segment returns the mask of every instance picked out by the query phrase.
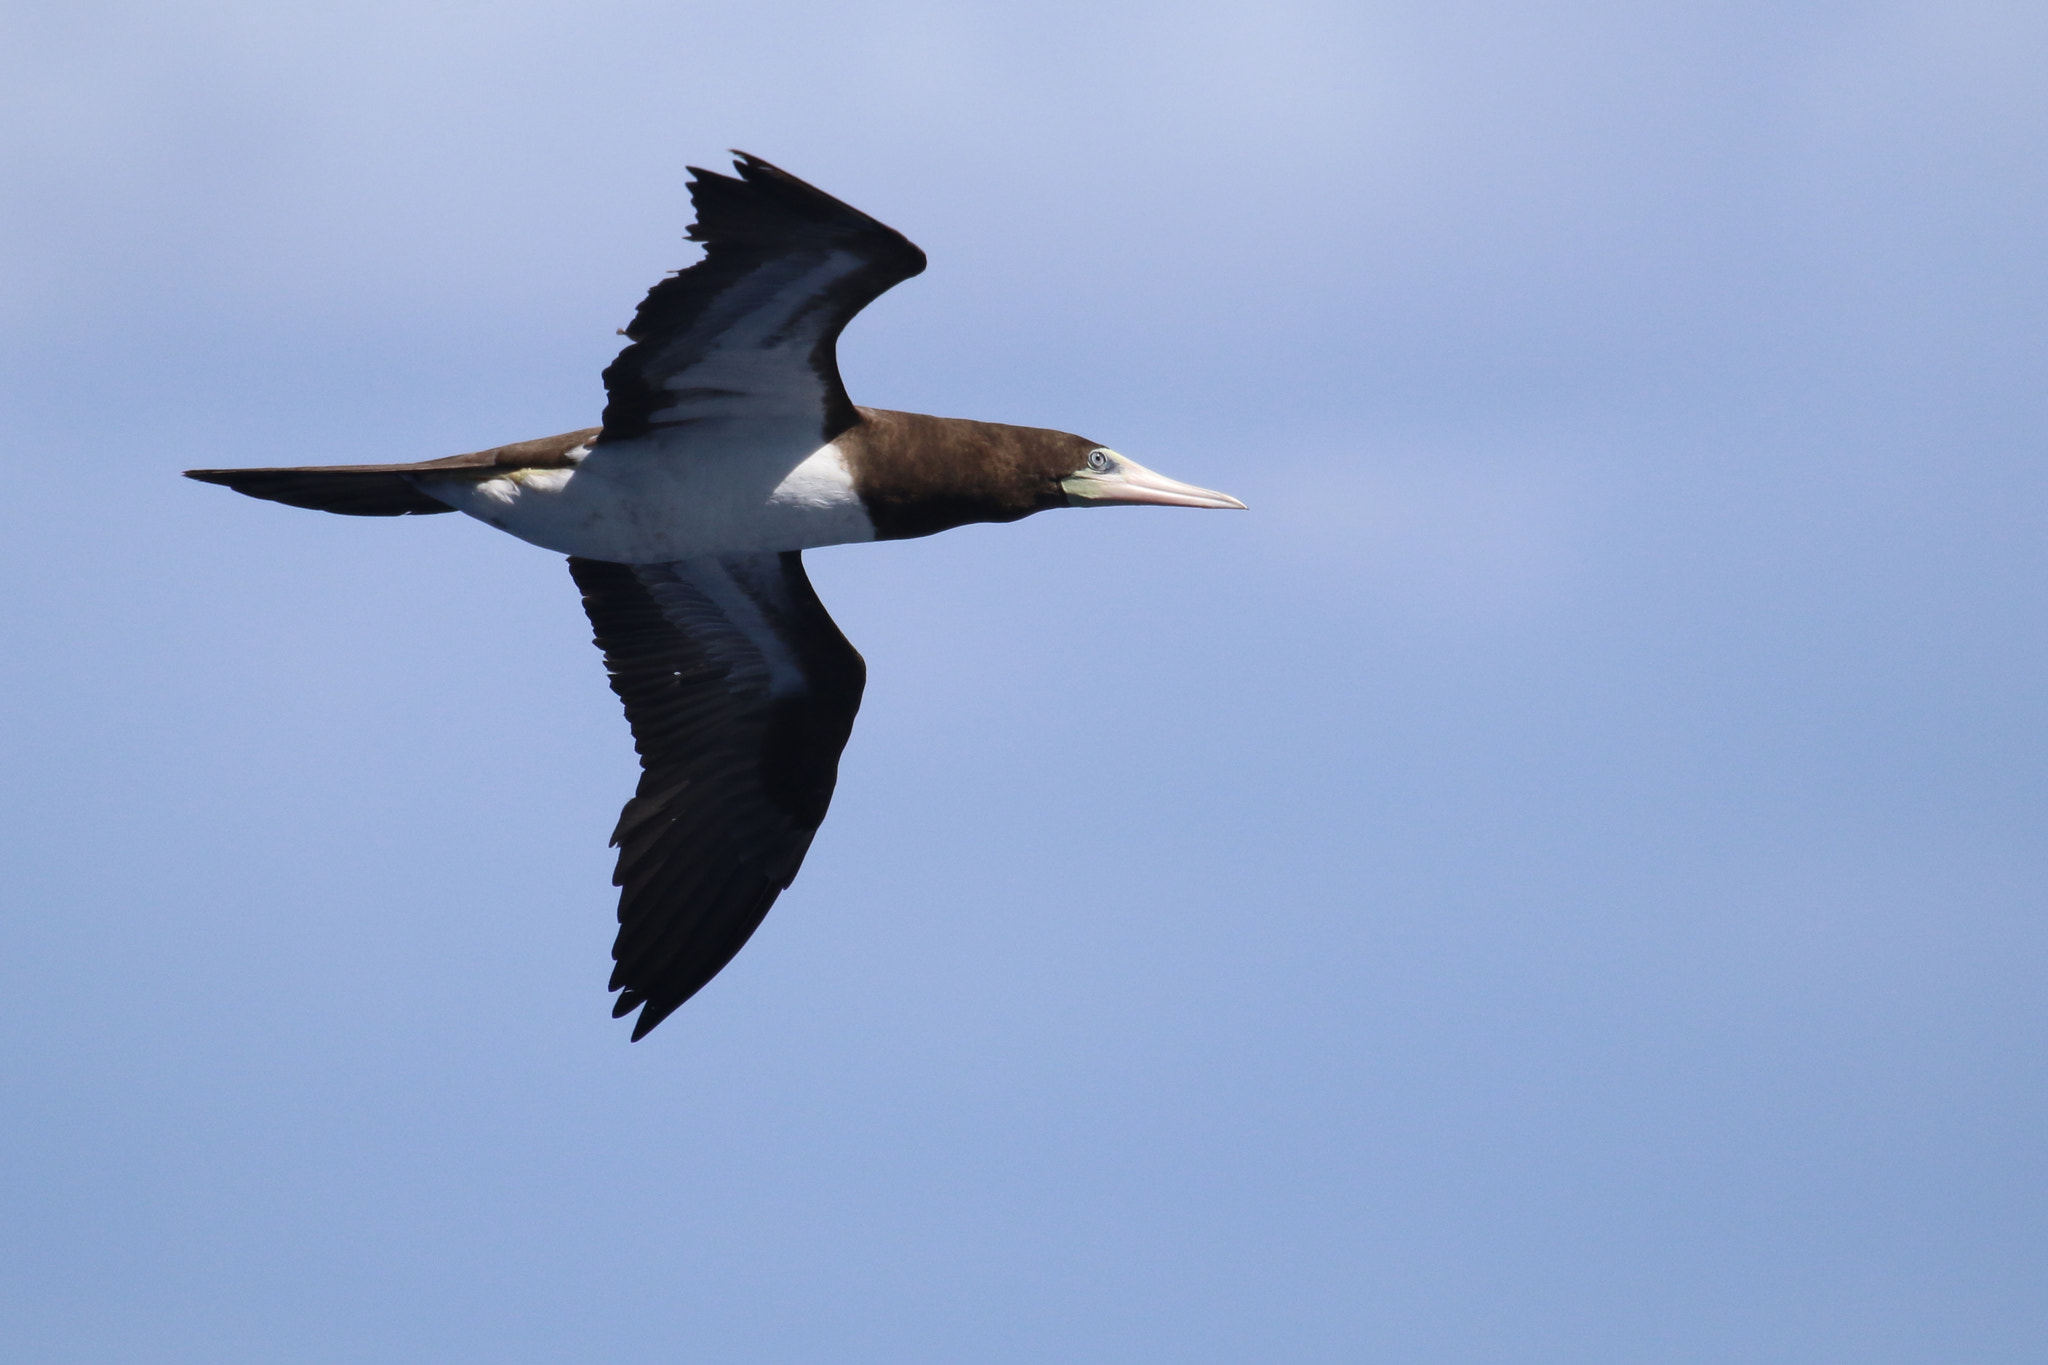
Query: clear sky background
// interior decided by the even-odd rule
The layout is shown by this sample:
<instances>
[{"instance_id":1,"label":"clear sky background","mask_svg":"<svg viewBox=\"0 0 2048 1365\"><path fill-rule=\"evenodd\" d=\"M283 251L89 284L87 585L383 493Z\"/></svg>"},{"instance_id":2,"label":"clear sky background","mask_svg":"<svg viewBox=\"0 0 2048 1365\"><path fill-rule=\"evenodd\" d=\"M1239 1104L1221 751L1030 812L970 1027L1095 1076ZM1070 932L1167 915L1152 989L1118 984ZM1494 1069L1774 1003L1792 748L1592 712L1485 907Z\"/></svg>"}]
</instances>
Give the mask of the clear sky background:
<instances>
[{"instance_id":1,"label":"clear sky background","mask_svg":"<svg viewBox=\"0 0 2048 1365\"><path fill-rule=\"evenodd\" d=\"M0 827L0 1356L19 1362L1722 1362L2037 1362L2048 1357L2048 630L2048 271L2048 9L2026 0L1859 3L592 3L16 3L0 46L0 401L6 412ZM820 591L872 671L836 803L802 876L731 968L641 1045L608 1016L609 830L635 774L629 740L560 559L457 517L380 522L301 513L177 479L181 467L431 458L594 423L616 326L686 248L685 169L736 145L770 158L908 233L933 263L852 325L841 354L857 402L1077 430L1253 511L1073 513L808 556Z\"/></svg>"}]
</instances>

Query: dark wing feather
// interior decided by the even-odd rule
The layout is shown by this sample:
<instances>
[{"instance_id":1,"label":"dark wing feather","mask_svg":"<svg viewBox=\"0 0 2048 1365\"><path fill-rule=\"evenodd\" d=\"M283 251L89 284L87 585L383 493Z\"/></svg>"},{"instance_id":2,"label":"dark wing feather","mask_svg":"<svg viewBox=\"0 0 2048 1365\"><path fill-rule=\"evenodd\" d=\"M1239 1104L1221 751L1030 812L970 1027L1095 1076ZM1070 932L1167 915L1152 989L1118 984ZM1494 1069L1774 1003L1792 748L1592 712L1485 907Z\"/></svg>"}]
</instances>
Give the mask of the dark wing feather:
<instances>
[{"instance_id":1,"label":"dark wing feather","mask_svg":"<svg viewBox=\"0 0 2048 1365\"><path fill-rule=\"evenodd\" d=\"M843 328L860 309L893 285L925 269L924 253L897 232L758 158L735 152L737 178L692 167L691 194L698 218L686 235L706 245L703 260L654 286L625 332L632 341L603 373L608 397L600 443L611 443L646 435L658 429L725 420L783 419L802 425L804 438L822 444L859 421L839 376L834 343Z\"/></svg>"},{"instance_id":2,"label":"dark wing feather","mask_svg":"<svg viewBox=\"0 0 2048 1365\"><path fill-rule=\"evenodd\" d=\"M635 566L575 558L568 560L640 752L644 774L611 840L620 852L613 882L621 887L611 989L621 992L613 1016L641 1009L632 1034L636 1041L701 988L737 953L796 874L829 804L865 682L865 665L820 604L796 551Z\"/></svg>"}]
</instances>

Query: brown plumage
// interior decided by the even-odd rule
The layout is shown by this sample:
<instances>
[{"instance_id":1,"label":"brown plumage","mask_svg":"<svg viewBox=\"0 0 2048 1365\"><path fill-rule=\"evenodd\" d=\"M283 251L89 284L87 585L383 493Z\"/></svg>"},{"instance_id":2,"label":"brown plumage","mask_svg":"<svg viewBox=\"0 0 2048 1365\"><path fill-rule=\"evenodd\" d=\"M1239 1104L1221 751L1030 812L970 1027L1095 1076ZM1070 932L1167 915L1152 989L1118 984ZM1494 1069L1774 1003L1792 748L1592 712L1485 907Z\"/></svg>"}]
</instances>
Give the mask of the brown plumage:
<instances>
[{"instance_id":1,"label":"brown plumage","mask_svg":"<svg viewBox=\"0 0 2048 1365\"><path fill-rule=\"evenodd\" d=\"M1060 482L1078 470L1098 443L1061 431L864 408L857 409L863 421L837 439L878 539L913 538L977 522L1008 522L1068 503Z\"/></svg>"}]
</instances>

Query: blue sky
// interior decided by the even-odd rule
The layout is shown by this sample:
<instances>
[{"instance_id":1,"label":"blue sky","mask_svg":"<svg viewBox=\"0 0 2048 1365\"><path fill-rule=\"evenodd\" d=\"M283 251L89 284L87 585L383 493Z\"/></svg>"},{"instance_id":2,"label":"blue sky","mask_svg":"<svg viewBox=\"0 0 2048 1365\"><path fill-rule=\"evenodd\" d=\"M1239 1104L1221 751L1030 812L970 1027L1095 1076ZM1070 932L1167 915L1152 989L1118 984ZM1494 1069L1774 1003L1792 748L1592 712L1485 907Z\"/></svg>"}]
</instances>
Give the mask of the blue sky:
<instances>
[{"instance_id":1,"label":"blue sky","mask_svg":"<svg viewBox=\"0 0 2048 1365\"><path fill-rule=\"evenodd\" d=\"M7 458L0 998L0 1347L21 1361L744 1361L2037 1362L2048 1349L2045 672L2048 15L2023 3L1533 5L1529 4L13 5L0 58ZM607 1014L609 832L634 762L566 573L556 558L454 517L391 523L302 514L176 479L184 467L427 458L588 425L632 304L689 254L684 167L738 146L770 158L907 232L933 264L853 324L841 360L858 402L1078 430L1167 473L1244 497L1251 514L1071 513L808 557L822 595L871 668L837 803L801 878L728 972L639 1046Z\"/></svg>"}]
</instances>

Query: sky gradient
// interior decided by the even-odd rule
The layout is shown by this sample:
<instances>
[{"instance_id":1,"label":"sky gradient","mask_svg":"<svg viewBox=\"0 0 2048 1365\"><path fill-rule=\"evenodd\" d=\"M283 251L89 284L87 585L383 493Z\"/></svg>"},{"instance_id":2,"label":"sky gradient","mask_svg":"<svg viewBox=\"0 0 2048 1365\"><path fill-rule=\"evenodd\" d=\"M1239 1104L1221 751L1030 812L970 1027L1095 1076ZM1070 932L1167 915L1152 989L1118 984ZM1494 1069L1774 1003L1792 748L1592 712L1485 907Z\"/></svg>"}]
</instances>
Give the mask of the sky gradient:
<instances>
[{"instance_id":1,"label":"sky gradient","mask_svg":"<svg viewBox=\"0 0 2048 1365\"><path fill-rule=\"evenodd\" d=\"M1400 3L9 5L0 69L6 454L0 1025L0 1356L27 1362L1067 1361L2030 1365L2048 1356L2048 893L2048 461L2048 11L2027 3ZM1069 514L806 556L821 595L871 670L834 808L798 881L728 971L640 1045L608 1016L610 826L635 777L632 747L561 561L470 521L321 517L177 479L182 467L425 459L592 424L616 333L651 282L690 260L685 165L759 153L907 233L933 263L851 325L840 358L856 402L1074 430L1253 510Z\"/></svg>"}]
</instances>

